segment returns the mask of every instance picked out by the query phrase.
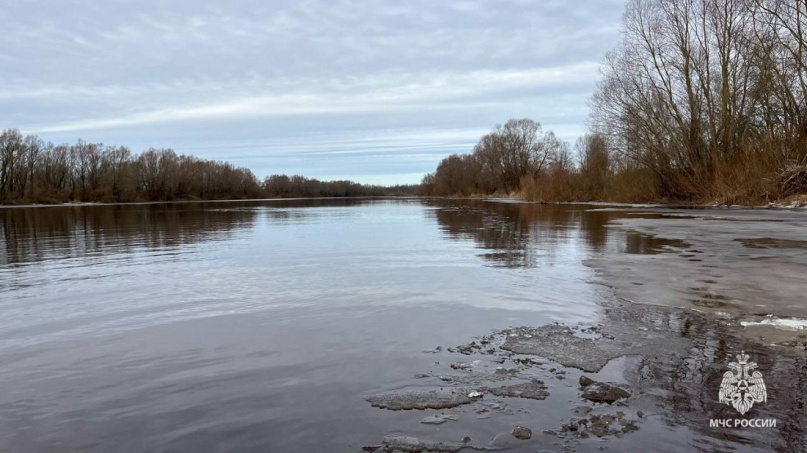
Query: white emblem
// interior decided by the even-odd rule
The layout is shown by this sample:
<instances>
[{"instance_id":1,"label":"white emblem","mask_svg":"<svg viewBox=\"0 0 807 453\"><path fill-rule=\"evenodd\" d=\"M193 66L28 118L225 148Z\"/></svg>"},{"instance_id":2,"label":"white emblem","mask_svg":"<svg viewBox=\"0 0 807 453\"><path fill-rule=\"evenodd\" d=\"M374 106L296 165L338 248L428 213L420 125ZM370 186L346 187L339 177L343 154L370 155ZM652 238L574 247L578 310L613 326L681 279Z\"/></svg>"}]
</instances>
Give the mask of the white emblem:
<instances>
[{"instance_id":1,"label":"white emblem","mask_svg":"<svg viewBox=\"0 0 807 453\"><path fill-rule=\"evenodd\" d=\"M762 375L759 371L753 371L758 365L753 362L748 362L749 356L742 351L737 357L738 361L729 363L729 368L735 372L729 371L724 373L719 392L719 402L732 406L742 415L749 411L752 407L754 403L766 402L767 398L767 394Z\"/></svg>"}]
</instances>

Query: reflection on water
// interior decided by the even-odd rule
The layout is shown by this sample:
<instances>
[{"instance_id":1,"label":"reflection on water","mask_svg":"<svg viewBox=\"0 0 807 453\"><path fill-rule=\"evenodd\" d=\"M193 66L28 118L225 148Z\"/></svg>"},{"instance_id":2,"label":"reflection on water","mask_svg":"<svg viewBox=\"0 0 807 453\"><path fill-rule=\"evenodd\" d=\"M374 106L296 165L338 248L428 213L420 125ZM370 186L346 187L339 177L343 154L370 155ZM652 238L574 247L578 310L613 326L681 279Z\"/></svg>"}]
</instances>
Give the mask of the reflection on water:
<instances>
[{"instance_id":1,"label":"reflection on water","mask_svg":"<svg viewBox=\"0 0 807 453\"><path fill-rule=\"evenodd\" d=\"M130 253L138 249L168 249L182 245L213 240L226 240L232 231L253 226L256 214L254 210L228 209L211 209L195 203L178 204L63 207L0 209L0 232L2 236L2 251L0 255L0 265L27 263L44 260L117 253Z\"/></svg>"},{"instance_id":2,"label":"reflection on water","mask_svg":"<svg viewBox=\"0 0 807 453\"><path fill-rule=\"evenodd\" d=\"M349 208L372 204L370 199L350 199L318 200L295 199L273 201L269 203L253 202L152 204L101 206L70 206L0 209L0 265L14 264L69 257L132 252L140 248L167 249L183 245L214 240L227 240L235 230L253 228L260 209L269 221L301 222L312 215L312 208ZM480 255L495 265L507 267L534 267L539 253L551 253L557 245L580 239L590 251L602 252L609 246L627 253L658 253L666 243L661 239L635 233L609 236L606 226L611 219L624 216L624 212L591 209L587 206L545 205L526 203L502 203L479 200L428 200L425 205L434 208L426 212L435 216L447 238L459 240L473 240L486 251Z\"/></svg>"},{"instance_id":3,"label":"reflection on water","mask_svg":"<svg viewBox=\"0 0 807 453\"><path fill-rule=\"evenodd\" d=\"M229 239L235 230L254 228L260 202L189 202L116 205L61 206L30 208L12 208L0 209L0 265L23 263L70 257L133 252L140 248L163 249L207 241ZM299 221L312 213L299 208L333 208L358 206L369 201L358 199L317 200L292 200L274 200L265 212L268 218L278 220Z\"/></svg>"},{"instance_id":4,"label":"reflection on water","mask_svg":"<svg viewBox=\"0 0 807 453\"><path fill-rule=\"evenodd\" d=\"M599 303L611 295L589 282L595 273L581 263L594 254L622 253L657 254L668 244L650 237L608 228L610 219L634 214L590 207L487 202L479 200L354 199L346 200L296 200L22 208L0 209L0 362L0 383L0 451L323 451L353 451L368 439L378 439L392 429L362 398L366 394L409 386L413 372L429 370L436 358L420 351L455 344L506 326L599 321ZM729 346L700 319L668 319L685 337L697 339L699 345L681 369L649 369L670 386L670 406L705 415L710 409L694 409L702 381L710 385ZM803 410L804 362L770 361L779 376L792 375L795 379L772 390L776 398L793 398L785 410ZM802 425L789 423L790 436L803 436ZM416 413L400 417L422 428Z\"/></svg>"},{"instance_id":5,"label":"reflection on water","mask_svg":"<svg viewBox=\"0 0 807 453\"><path fill-rule=\"evenodd\" d=\"M627 234L610 234L606 226L610 220L626 216L625 212L612 210L594 209L587 205L549 205L530 203L505 203L482 200L464 200L461 204L451 200L428 200L427 205L435 208L431 212L436 218L446 237L456 240L474 240L485 252L480 255L495 266L532 268L537 266L540 257L546 254L556 254L559 247L571 245L578 250L582 249L588 252L600 252L609 251L637 254L649 254L660 253L665 245L672 245L671 241L631 232ZM642 214L643 217L654 217L658 214Z\"/></svg>"}]
</instances>

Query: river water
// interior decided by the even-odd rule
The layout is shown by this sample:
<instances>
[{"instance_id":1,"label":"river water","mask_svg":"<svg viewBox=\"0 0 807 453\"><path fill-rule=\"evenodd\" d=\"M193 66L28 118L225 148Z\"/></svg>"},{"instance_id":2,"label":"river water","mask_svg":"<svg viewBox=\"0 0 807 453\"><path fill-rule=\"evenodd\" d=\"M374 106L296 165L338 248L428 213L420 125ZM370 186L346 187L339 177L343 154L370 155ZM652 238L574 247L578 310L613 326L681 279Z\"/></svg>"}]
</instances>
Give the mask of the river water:
<instances>
[{"instance_id":1,"label":"river water","mask_svg":"<svg viewBox=\"0 0 807 453\"><path fill-rule=\"evenodd\" d=\"M598 322L602 304L616 299L613 290L598 283L598 272L588 261L606 256L655 256L677 241L608 226L610 221L625 217L624 211L580 205L540 205L491 200L352 199L348 200L299 200L6 208L0 214L0 451L358 451L396 430L441 430L418 423L424 413L382 411L365 402L364 395L398 390L410 385L414 375L452 358L423 351L454 346L507 327ZM478 438L496 434L493 428L465 426Z\"/></svg>"}]
</instances>

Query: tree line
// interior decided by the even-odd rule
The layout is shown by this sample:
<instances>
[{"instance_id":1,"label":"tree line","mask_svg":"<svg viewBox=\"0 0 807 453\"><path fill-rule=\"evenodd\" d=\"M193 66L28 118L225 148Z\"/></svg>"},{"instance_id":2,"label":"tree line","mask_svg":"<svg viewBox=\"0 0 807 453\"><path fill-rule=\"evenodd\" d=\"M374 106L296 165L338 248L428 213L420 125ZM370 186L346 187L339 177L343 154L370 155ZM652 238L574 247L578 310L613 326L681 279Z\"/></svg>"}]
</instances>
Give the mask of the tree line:
<instances>
[{"instance_id":1,"label":"tree line","mask_svg":"<svg viewBox=\"0 0 807 453\"><path fill-rule=\"evenodd\" d=\"M418 189L418 184L383 186L362 184L347 180L323 181L313 178L308 178L298 175L291 176L283 175L272 175L265 179L262 187L265 196L283 198L318 197L345 197L368 196L410 196L415 195Z\"/></svg>"},{"instance_id":2,"label":"tree line","mask_svg":"<svg viewBox=\"0 0 807 453\"><path fill-rule=\"evenodd\" d=\"M273 175L260 182L250 169L235 166L227 162L201 159L190 155L178 154L170 149L150 149L137 155L125 146L113 146L79 140L72 144L60 144L46 143L35 135L23 135L18 129L7 129L0 133L0 204L76 202L118 202L237 199L272 197L336 197L415 194L416 186L402 186L386 187L364 185L349 181L325 182L298 176Z\"/></svg>"},{"instance_id":3,"label":"tree line","mask_svg":"<svg viewBox=\"0 0 807 453\"><path fill-rule=\"evenodd\" d=\"M622 201L677 200L740 202L759 202L807 192L807 0L629 0L623 17L622 38L617 47L605 56L601 80L590 102L590 131L579 139L572 154L567 145L554 145L532 134L532 160L514 160L530 165L509 165L520 149L505 125L479 140L472 154L449 156L422 183L423 194L463 194L519 191L528 198L546 200L592 199ZM484 157L485 153L500 157L492 167ZM505 166L517 170L502 180Z\"/></svg>"},{"instance_id":4,"label":"tree line","mask_svg":"<svg viewBox=\"0 0 807 453\"><path fill-rule=\"evenodd\" d=\"M480 139L470 154L454 154L443 159L434 173L427 174L423 179L419 194L428 196L465 195L500 193L507 194L519 190L526 178L536 177L542 173L544 167L558 159L569 155L568 144L558 139L552 131L544 133L540 124L530 119L512 119L503 125L496 126L494 130Z\"/></svg>"}]
</instances>

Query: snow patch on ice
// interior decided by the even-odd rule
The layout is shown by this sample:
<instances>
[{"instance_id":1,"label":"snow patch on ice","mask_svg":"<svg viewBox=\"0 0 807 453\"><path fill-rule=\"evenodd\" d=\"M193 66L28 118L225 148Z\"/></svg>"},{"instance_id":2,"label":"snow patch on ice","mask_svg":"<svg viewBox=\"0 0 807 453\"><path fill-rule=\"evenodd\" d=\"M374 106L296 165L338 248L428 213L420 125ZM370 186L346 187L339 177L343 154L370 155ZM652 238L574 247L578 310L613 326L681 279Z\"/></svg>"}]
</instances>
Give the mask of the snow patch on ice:
<instances>
[{"instance_id":1,"label":"snow patch on ice","mask_svg":"<svg viewBox=\"0 0 807 453\"><path fill-rule=\"evenodd\" d=\"M777 318L769 315L767 318L757 321L742 321L740 323L743 327L764 326L771 326L782 329L798 331L799 330L807 330L807 320L796 318Z\"/></svg>"}]
</instances>

